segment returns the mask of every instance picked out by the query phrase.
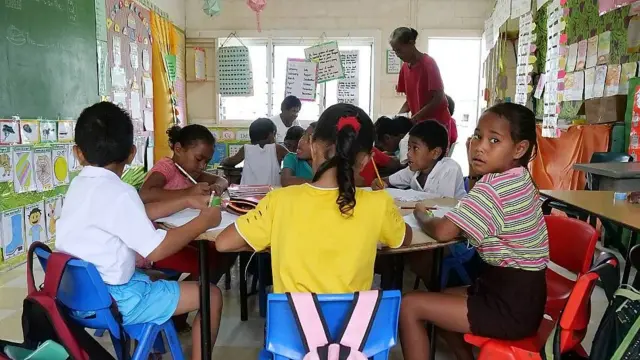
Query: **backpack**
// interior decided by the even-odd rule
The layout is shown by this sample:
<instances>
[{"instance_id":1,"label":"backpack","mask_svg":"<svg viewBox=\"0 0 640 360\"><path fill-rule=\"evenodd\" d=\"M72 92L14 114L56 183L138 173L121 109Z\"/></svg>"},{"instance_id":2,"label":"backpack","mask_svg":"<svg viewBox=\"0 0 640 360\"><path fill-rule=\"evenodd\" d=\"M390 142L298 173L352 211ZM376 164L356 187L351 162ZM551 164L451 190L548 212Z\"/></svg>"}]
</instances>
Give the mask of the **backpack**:
<instances>
[{"instance_id":1,"label":"backpack","mask_svg":"<svg viewBox=\"0 0 640 360\"><path fill-rule=\"evenodd\" d=\"M316 294L304 293L287 293L287 298L298 328L306 353L302 360L366 360L367 358L362 352L372 326L373 321L381 300L382 292L378 291L366 291L364 292L356 292L347 316L337 339L332 340Z\"/></svg>"},{"instance_id":2,"label":"backpack","mask_svg":"<svg viewBox=\"0 0 640 360\"><path fill-rule=\"evenodd\" d=\"M51 252L49 247L39 242L34 242L29 249L27 259L27 276L28 294L23 303L22 325L24 337L23 347L34 350L47 341L52 340L64 347L72 360L111 360L115 359L107 351L76 322L67 314L71 311L57 300L57 293L67 263L73 258L69 255L57 252L51 254L48 258L43 286L36 288L33 273L33 258L35 250L39 248ZM123 340L122 345L122 359L129 359L129 348L128 337L122 335ZM114 302L112 312L119 323L122 324L121 317L116 308ZM122 326L120 325L121 334L126 334Z\"/></svg>"}]
</instances>

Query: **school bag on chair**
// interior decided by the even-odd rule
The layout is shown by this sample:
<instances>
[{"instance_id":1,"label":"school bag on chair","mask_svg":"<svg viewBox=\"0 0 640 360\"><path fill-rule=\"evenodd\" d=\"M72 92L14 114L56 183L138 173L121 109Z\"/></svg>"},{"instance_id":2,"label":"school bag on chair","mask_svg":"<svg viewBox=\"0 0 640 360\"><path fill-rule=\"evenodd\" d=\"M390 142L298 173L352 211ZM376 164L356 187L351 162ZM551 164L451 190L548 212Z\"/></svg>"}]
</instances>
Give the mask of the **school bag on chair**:
<instances>
[{"instance_id":1,"label":"school bag on chair","mask_svg":"<svg viewBox=\"0 0 640 360\"><path fill-rule=\"evenodd\" d=\"M304 293L290 293L286 294L307 354L303 358L303 360L368 360L362 352L372 326L373 320L381 300L382 292L378 291L366 291L364 292L356 292L348 315L345 319L337 339L332 340L324 317L320 309L319 302L316 294Z\"/></svg>"},{"instance_id":2,"label":"school bag on chair","mask_svg":"<svg viewBox=\"0 0 640 360\"><path fill-rule=\"evenodd\" d=\"M29 249L27 257L27 276L28 294L23 303L22 323L24 339L23 347L34 350L47 341L51 340L63 346L71 360L111 360L115 359L103 347L80 326L67 316L68 310L57 299L57 292L63 276L66 265L73 258L69 255L61 253L51 253L47 262L44 283L40 288L36 288L33 273L33 258L35 249L39 248L51 252L48 246L39 242L34 242ZM128 355L123 359L128 359Z\"/></svg>"}]
</instances>

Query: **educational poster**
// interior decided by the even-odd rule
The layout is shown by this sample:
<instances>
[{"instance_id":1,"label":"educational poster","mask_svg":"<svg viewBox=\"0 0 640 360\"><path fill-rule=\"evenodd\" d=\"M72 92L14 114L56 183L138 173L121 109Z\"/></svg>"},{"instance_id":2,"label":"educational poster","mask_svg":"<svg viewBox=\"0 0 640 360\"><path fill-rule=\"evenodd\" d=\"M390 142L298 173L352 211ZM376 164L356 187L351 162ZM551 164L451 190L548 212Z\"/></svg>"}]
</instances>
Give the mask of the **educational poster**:
<instances>
[{"instance_id":1,"label":"educational poster","mask_svg":"<svg viewBox=\"0 0 640 360\"><path fill-rule=\"evenodd\" d=\"M67 155L68 150L68 146L62 145L52 146L53 179L54 181L54 186L66 185L69 181L69 167Z\"/></svg>"},{"instance_id":2,"label":"educational poster","mask_svg":"<svg viewBox=\"0 0 640 360\"><path fill-rule=\"evenodd\" d=\"M596 68L591 67L593 68L586 69L585 72L585 95L584 97L586 101L595 97L595 92L596 72Z\"/></svg>"},{"instance_id":3,"label":"educational poster","mask_svg":"<svg viewBox=\"0 0 640 360\"><path fill-rule=\"evenodd\" d=\"M228 156L230 157L235 155L243 148L245 144L229 144L228 149L229 149L229 153Z\"/></svg>"},{"instance_id":4,"label":"educational poster","mask_svg":"<svg viewBox=\"0 0 640 360\"><path fill-rule=\"evenodd\" d=\"M542 72L539 77L535 92L534 94L534 98L539 99L541 99L545 86L546 82L546 74Z\"/></svg>"},{"instance_id":5,"label":"educational poster","mask_svg":"<svg viewBox=\"0 0 640 360\"><path fill-rule=\"evenodd\" d=\"M532 1L533 0L511 0L511 19L516 19L522 16L531 11Z\"/></svg>"},{"instance_id":6,"label":"educational poster","mask_svg":"<svg viewBox=\"0 0 640 360\"><path fill-rule=\"evenodd\" d=\"M58 122L57 135L58 142L70 142L74 139L73 135L75 124L74 120L62 120Z\"/></svg>"},{"instance_id":7,"label":"educational poster","mask_svg":"<svg viewBox=\"0 0 640 360\"><path fill-rule=\"evenodd\" d=\"M350 50L348 51L341 51L340 54L342 65L344 72L344 78L339 80L338 79L337 94L337 102L351 104L358 106L359 104L359 50Z\"/></svg>"},{"instance_id":8,"label":"educational poster","mask_svg":"<svg viewBox=\"0 0 640 360\"><path fill-rule=\"evenodd\" d=\"M588 39L586 67L589 68L597 65L598 59L598 41L599 37L598 36L594 36Z\"/></svg>"},{"instance_id":9,"label":"educational poster","mask_svg":"<svg viewBox=\"0 0 640 360\"><path fill-rule=\"evenodd\" d=\"M57 142L57 122L49 120L40 121L40 140L44 143Z\"/></svg>"},{"instance_id":10,"label":"educational poster","mask_svg":"<svg viewBox=\"0 0 640 360\"><path fill-rule=\"evenodd\" d=\"M0 183L8 182L12 181L13 177L13 171L11 151L11 147L0 147Z\"/></svg>"},{"instance_id":11,"label":"educational poster","mask_svg":"<svg viewBox=\"0 0 640 360\"><path fill-rule=\"evenodd\" d=\"M35 144L40 142L40 138L39 121L37 120L20 120L20 128L21 144Z\"/></svg>"},{"instance_id":12,"label":"educational poster","mask_svg":"<svg viewBox=\"0 0 640 360\"><path fill-rule=\"evenodd\" d=\"M627 53L632 54L640 51L640 16L634 16L630 18L628 29L627 38Z\"/></svg>"},{"instance_id":13,"label":"educational poster","mask_svg":"<svg viewBox=\"0 0 640 360\"><path fill-rule=\"evenodd\" d=\"M492 13L486 21L485 19L484 25L483 40L485 43L485 50L488 54L495 44L494 39L493 31L494 33L493 21L494 13ZM391 50L387 50L387 59L390 56L389 52L393 52L393 56L397 58L396 53ZM398 74L400 71L400 67L398 67ZM401 66L401 61L400 64Z\"/></svg>"},{"instance_id":14,"label":"educational poster","mask_svg":"<svg viewBox=\"0 0 640 360\"><path fill-rule=\"evenodd\" d=\"M19 144L20 142L20 130L19 121L13 120L0 120L0 144L4 145Z\"/></svg>"},{"instance_id":15,"label":"educational poster","mask_svg":"<svg viewBox=\"0 0 640 360\"><path fill-rule=\"evenodd\" d=\"M602 97L604 96L607 74L608 73L606 64L596 67L596 72L594 90L593 94L595 98Z\"/></svg>"},{"instance_id":16,"label":"educational poster","mask_svg":"<svg viewBox=\"0 0 640 360\"><path fill-rule=\"evenodd\" d=\"M60 217L62 209L62 197L53 197L45 200L44 210L45 214L45 224L47 237L47 242L51 242L55 239L56 231L56 225L57 221Z\"/></svg>"},{"instance_id":17,"label":"educational poster","mask_svg":"<svg viewBox=\"0 0 640 360\"><path fill-rule=\"evenodd\" d=\"M565 80L564 97L564 101L579 101L583 99L584 85L584 73L583 71L571 73L566 75Z\"/></svg>"},{"instance_id":18,"label":"educational poster","mask_svg":"<svg viewBox=\"0 0 640 360\"><path fill-rule=\"evenodd\" d=\"M574 43L569 46L568 59L567 58L566 70L567 72L571 72L575 71L577 66L578 48L578 43Z\"/></svg>"},{"instance_id":19,"label":"educational poster","mask_svg":"<svg viewBox=\"0 0 640 360\"><path fill-rule=\"evenodd\" d=\"M252 65L248 48L245 46L223 46L218 49L217 54L217 78L220 95L234 97L253 96L254 91Z\"/></svg>"},{"instance_id":20,"label":"educational poster","mask_svg":"<svg viewBox=\"0 0 640 360\"><path fill-rule=\"evenodd\" d=\"M67 160L70 172L74 172L82 170L82 166L80 163L73 150L74 146L72 145L68 145L67 154Z\"/></svg>"},{"instance_id":21,"label":"educational poster","mask_svg":"<svg viewBox=\"0 0 640 360\"><path fill-rule=\"evenodd\" d=\"M403 63L393 50L388 49L386 52L386 73L389 74L399 74L401 69L402 63Z\"/></svg>"},{"instance_id":22,"label":"educational poster","mask_svg":"<svg viewBox=\"0 0 640 360\"><path fill-rule=\"evenodd\" d=\"M578 48L576 66L576 71L584 70L586 65L587 54L588 48L588 44L587 40L583 40L578 43Z\"/></svg>"},{"instance_id":23,"label":"educational poster","mask_svg":"<svg viewBox=\"0 0 640 360\"><path fill-rule=\"evenodd\" d=\"M618 65L609 65L607 71L605 83L605 89L604 96L610 96L617 95L619 91L620 77L621 69L621 65L617 64Z\"/></svg>"},{"instance_id":24,"label":"educational poster","mask_svg":"<svg viewBox=\"0 0 640 360\"><path fill-rule=\"evenodd\" d=\"M559 1L555 0L547 6L547 52L545 64L545 73L547 74L545 91L544 96L544 109L542 131L542 137L557 138L559 135L557 124L560 111L564 87L566 60L566 36L563 32L562 24L564 11Z\"/></svg>"},{"instance_id":25,"label":"educational poster","mask_svg":"<svg viewBox=\"0 0 640 360\"><path fill-rule=\"evenodd\" d=\"M318 63L318 82L322 83L333 80L344 78L344 70L342 66L338 44L336 41L332 41L310 47L304 50L306 59Z\"/></svg>"},{"instance_id":26,"label":"educational poster","mask_svg":"<svg viewBox=\"0 0 640 360\"><path fill-rule=\"evenodd\" d=\"M105 41L97 40L97 55L98 77L98 92L100 96L108 96L109 92L109 82L110 74L109 76L108 57L108 45L106 39L106 28L105 31Z\"/></svg>"},{"instance_id":27,"label":"educational poster","mask_svg":"<svg viewBox=\"0 0 640 360\"><path fill-rule=\"evenodd\" d=\"M495 7L494 20L494 29L498 29L509 20L511 13L511 0L497 0Z\"/></svg>"},{"instance_id":28,"label":"educational poster","mask_svg":"<svg viewBox=\"0 0 640 360\"><path fill-rule=\"evenodd\" d=\"M227 144L225 143L221 143L217 142L215 146L214 153L213 157L210 162L209 165L213 165L221 163L222 160L228 157L227 154Z\"/></svg>"},{"instance_id":29,"label":"educational poster","mask_svg":"<svg viewBox=\"0 0 640 360\"><path fill-rule=\"evenodd\" d=\"M14 169L13 167L14 178L13 176L14 190L17 193L22 193L36 190L36 186L33 171L33 154L32 147L28 146L15 146L13 149L13 161Z\"/></svg>"},{"instance_id":30,"label":"educational poster","mask_svg":"<svg viewBox=\"0 0 640 360\"><path fill-rule=\"evenodd\" d=\"M597 64L599 65L608 64L610 59L611 37L611 31L606 32L602 33L598 36L598 57Z\"/></svg>"},{"instance_id":31,"label":"educational poster","mask_svg":"<svg viewBox=\"0 0 640 360\"><path fill-rule=\"evenodd\" d=\"M33 242L40 241L44 241L47 239L45 227L45 205L43 200L37 203L25 206L24 211L25 234L27 241L26 247L28 249Z\"/></svg>"},{"instance_id":32,"label":"educational poster","mask_svg":"<svg viewBox=\"0 0 640 360\"><path fill-rule=\"evenodd\" d=\"M620 81L619 90L618 94L623 95L628 94L629 90L629 83L630 79L634 78L636 74L637 67L637 63L626 63L621 65Z\"/></svg>"},{"instance_id":33,"label":"educational poster","mask_svg":"<svg viewBox=\"0 0 640 360\"><path fill-rule=\"evenodd\" d=\"M639 139L640 133L640 85L636 85L635 89L629 91L629 101L633 101L629 143L629 147L628 151L630 155L632 155L634 159L640 159L640 143Z\"/></svg>"},{"instance_id":34,"label":"educational poster","mask_svg":"<svg viewBox=\"0 0 640 360\"><path fill-rule=\"evenodd\" d=\"M287 59L287 64L285 86L285 97L288 96L293 95L297 97L302 101L315 101L316 96L317 76L317 63L312 62L304 59L292 59Z\"/></svg>"},{"instance_id":35,"label":"educational poster","mask_svg":"<svg viewBox=\"0 0 640 360\"><path fill-rule=\"evenodd\" d=\"M194 62L195 62L194 66L195 80L201 81L206 79L206 54L204 48L200 47L194 47Z\"/></svg>"},{"instance_id":36,"label":"educational poster","mask_svg":"<svg viewBox=\"0 0 640 360\"><path fill-rule=\"evenodd\" d=\"M138 136L134 137L134 145L136 146L137 150L136 154L132 162L131 166L142 166L145 164L145 160L147 145L148 136L142 135L144 136Z\"/></svg>"},{"instance_id":37,"label":"educational poster","mask_svg":"<svg viewBox=\"0 0 640 360\"><path fill-rule=\"evenodd\" d=\"M5 261L25 252L25 242L23 208L10 210L2 213L2 226L0 227L2 230L2 237L3 257Z\"/></svg>"},{"instance_id":38,"label":"educational poster","mask_svg":"<svg viewBox=\"0 0 640 360\"><path fill-rule=\"evenodd\" d=\"M535 51L535 45L531 45L535 36L534 32L535 26L532 15L529 11L528 13L520 17L519 22L520 26L519 37L517 52L516 83L515 103L526 106L529 94L533 91L531 73L533 69L533 62L537 59L530 54Z\"/></svg>"},{"instance_id":39,"label":"educational poster","mask_svg":"<svg viewBox=\"0 0 640 360\"><path fill-rule=\"evenodd\" d=\"M50 148L36 148L33 155L34 159L35 179L37 191L41 192L50 190L54 188L53 179L53 175L52 154Z\"/></svg>"}]
</instances>

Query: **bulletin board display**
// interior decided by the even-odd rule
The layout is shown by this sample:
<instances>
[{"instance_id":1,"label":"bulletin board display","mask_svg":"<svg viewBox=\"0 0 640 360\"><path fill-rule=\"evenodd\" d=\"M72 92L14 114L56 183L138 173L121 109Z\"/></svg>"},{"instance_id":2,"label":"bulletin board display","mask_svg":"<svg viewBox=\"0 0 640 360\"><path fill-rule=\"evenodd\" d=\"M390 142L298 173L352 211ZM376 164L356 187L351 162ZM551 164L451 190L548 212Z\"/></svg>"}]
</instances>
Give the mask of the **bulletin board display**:
<instances>
[{"instance_id":1,"label":"bulletin board display","mask_svg":"<svg viewBox=\"0 0 640 360\"><path fill-rule=\"evenodd\" d=\"M224 159L235 154L243 146L250 143L249 132L249 128L238 128L216 127L208 127L216 139L216 145L214 151L214 155L208 166L210 170L214 168Z\"/></svg>"}]
</instances>

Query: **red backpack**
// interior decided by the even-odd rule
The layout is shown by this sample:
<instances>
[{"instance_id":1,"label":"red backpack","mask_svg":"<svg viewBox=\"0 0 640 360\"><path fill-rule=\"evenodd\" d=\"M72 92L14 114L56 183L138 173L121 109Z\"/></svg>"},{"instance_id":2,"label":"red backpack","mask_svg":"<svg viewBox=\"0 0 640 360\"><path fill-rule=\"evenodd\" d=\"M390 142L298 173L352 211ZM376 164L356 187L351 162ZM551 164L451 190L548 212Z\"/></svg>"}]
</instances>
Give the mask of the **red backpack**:
<instances>
[{"instance_id":1,"label":"red backpack","mask_svg":"<svg viewBox=\"0 0 640 360\"><path fill-rule=\"evenodd\" d=\"M111 360L115 359L105 349L78 324L68 316L69 310L57 300L57 292L67 263L73 258L69 255L57 252L52 253L49 247L39 242L34 242L29 249L27 260L27 276L28 294L23 303L22 328L23 326L24 342L23 347L34 350L47 340L53 340L65 348L71 359L78 360ZM44 283L40 288L36 288L33 273L33 258L36 247L51 253L47 261ZM127 347L123 347L123 356L128 354Z\"/></svg>"}]
</instances>

